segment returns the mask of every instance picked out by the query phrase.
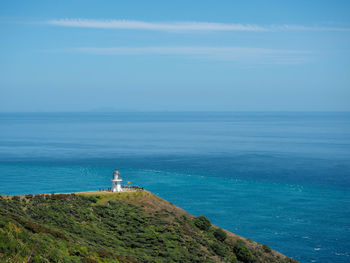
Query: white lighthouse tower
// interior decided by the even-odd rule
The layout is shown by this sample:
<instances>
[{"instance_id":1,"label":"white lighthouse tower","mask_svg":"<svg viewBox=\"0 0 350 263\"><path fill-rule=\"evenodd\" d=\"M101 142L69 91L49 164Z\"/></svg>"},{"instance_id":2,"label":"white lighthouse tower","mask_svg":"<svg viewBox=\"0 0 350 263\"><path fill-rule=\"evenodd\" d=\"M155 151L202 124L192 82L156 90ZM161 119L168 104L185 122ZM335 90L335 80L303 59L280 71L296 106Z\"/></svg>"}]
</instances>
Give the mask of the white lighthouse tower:
<instances>
[{"instance_id":1,"label":"white lighthouse tower","mask_svg":"<svg viewBox=\"0 0 350 263\"><path fill-rule=\"evenodd\" d=\"M118 170L119 169L116 169L113 174L112 185L112 192L121 192L122 190L121 184L122 180L119 176L120 174Z\"/></svg>"}]
</instances>

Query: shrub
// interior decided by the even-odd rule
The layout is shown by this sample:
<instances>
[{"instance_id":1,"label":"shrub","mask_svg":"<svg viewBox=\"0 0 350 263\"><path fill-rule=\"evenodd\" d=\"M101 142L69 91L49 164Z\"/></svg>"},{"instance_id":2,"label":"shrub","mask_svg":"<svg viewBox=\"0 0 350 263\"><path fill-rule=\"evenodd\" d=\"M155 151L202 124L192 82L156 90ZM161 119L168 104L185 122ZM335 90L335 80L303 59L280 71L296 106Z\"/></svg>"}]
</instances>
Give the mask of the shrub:
<instances>
[{"instance_id":1,"label":"shrub","mask_svg":"<svg viewBox=\"0 0 350 263\"><path fill-rule=\"evenodd\" d=\"M272 251L270 247L267 245L265 244L261 247L263 247L263 249L266 253L270 253Z\"/></svg>"},{"instance_id":2,"label":"shrub","mask_svg":"<svg viewBox=\"0 0 350 263\"><path fill-rule=\"evenodd\" d=\"M243 241L239 239L236 243L233 249L234 253L235 253L238 260L243 262L246 263L252 263L254 262L254 258L250 250L248 249Z\"/></svg>"},{"instance_id":3,"label":"shrub","mask_svg":"<svg viewBox=\"0 0 350 263\"><path fill-rule=\"evenodd\" d=\"M210 220L203 216L198 216L200 217L197 217L193 219L194 225L198 228L202 230L206 230L205 231L209 230L209 229L211 225Z\"/></svg>"},{"instance_id":4,"label":"shrub","mask_svg":"<svg viewBox=\"0 0 350 263\"><path fill-rule=\"evenodd\" d=\"M224 241L227 237L226 231L225 233L221 228L217 228L214 232L214 235L216 239L220 241Z\"/></svg>"},{"instance_id":5,"label":"shrub","mask_svg":"<svg viewBox=\"0 0 350 263\"><path fill-rule=\"evenodd\" d=\"M88 200L93 203L96 203L98 200L99 199L95 196L89 196Z\"/></svg>"},{"instance_id":6,"label":"shrub","mask_svg":"<svg viewBox=\"0 0 350 263\"><path fill-rule=\"evenodd\" d=\"M220 244L218 243L215 243L211 244L210 248L211 246L211 248L218 256L225 257L226 253L226 252L225 248Z\"/></svg>"}]
</instances>

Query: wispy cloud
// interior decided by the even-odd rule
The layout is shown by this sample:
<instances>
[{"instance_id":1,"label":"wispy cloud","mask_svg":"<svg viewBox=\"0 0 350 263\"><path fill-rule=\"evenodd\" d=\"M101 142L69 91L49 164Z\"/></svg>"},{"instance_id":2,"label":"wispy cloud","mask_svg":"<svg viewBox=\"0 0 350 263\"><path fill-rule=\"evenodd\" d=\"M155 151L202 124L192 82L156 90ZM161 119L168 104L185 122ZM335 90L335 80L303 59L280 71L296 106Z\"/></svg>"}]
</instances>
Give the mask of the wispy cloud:
<instances>
[{"instance_id":1,"label":"wispy cloud","mask_svg":"<svg viewBox=\"0 0 350 263\"><path fill-rule=\"evenodd\" d=\"M144 30L167 31L252 31L256 32L273 31L345 31L350 31L350 28L342 27L329 27L315 26L293 25L272 25L266 26L250 24L230 23L197 22L151 22L132 20L99 20L93 19L68 18L64 19L58 19L46 21L47 24L58 26L71 27L89 28L112 29L121 29Z\"/></svg>"},{"instance_id":2,"label":"wispy cloud","mask_svg":"<svg viewBox=\"0 0 350 263\"><path fill-rule=\"evenodd\" d=\"M198 22L164 22L160 23L154 22L137 21L133 20L101 20L79 19L60 19L58 20L51 20L47 21L48 24L60 26L73 27L97 28L114 29L131 29L146 30L169 31L264 31L267 30L263 27L255 25L231 24L220 23Z\"/></svg>"},{"instance_id":3,"label":"wispy cloud","mask_svg":"<svg viewBox=\"0 0 350 263\"><path fill-rule=\"evenodd\" d=\"M82 47L65 50L60 50L66 52L73 52L98 55L116 55L120 56L131 55L156 55L185 56L198 59L208 59L232 61L241 62L251 64L298 64L307 61L306 56L309 52L285 50L245 47L234 47L230 46L228 47L194 46L148 46L146 47Z\"/></svg>"}]
</instances>

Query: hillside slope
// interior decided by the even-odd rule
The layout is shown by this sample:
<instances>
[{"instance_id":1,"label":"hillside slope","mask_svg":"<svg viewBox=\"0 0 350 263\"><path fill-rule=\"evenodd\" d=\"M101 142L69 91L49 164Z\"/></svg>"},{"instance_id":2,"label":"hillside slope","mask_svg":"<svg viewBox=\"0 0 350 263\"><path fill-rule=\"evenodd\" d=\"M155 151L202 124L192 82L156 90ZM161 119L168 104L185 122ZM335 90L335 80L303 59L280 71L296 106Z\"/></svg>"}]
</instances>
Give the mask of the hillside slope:
<instances>
[{"instance_id":1,"label":"hillside slope","mask_svg":"<svg viewBox=\"0 0 350 263\"><path fill-rule=\"evenodd\" d=\"M9 197L0 197L0 262L85 262L89 263L102 262L248 262L297 262L271 249L267 246L263 246L211 225L205 217L194 217L183 210L147 191L140 192L112 193L95 192L91 193L67 194L33 195Z\"/></svg>"}]
</instances>

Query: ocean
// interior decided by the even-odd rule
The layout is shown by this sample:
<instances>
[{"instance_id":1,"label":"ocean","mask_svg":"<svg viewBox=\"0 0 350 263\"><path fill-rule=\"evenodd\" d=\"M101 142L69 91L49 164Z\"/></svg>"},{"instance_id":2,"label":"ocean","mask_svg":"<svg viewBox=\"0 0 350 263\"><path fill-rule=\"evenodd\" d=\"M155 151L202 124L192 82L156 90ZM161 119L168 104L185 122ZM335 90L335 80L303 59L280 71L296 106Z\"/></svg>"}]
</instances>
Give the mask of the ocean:
<instances>
[{"instance_id":1,"label":"ocean","mask_svg":"<svg viewBox=\"0 0 350 263\"><path fill-rule=\"evenodd\" d=\"M87 191L110 187L113 170L118 167L125 183L130 181L132 185L142 186L163 198L179 206L195 216L204 215L217 225L245 237L250 238L303 262L350 262L350 113L341 112L148 112L89 112L85 113L0 113L0 194L27 194Z\"/></svg>"}]
</instances>

